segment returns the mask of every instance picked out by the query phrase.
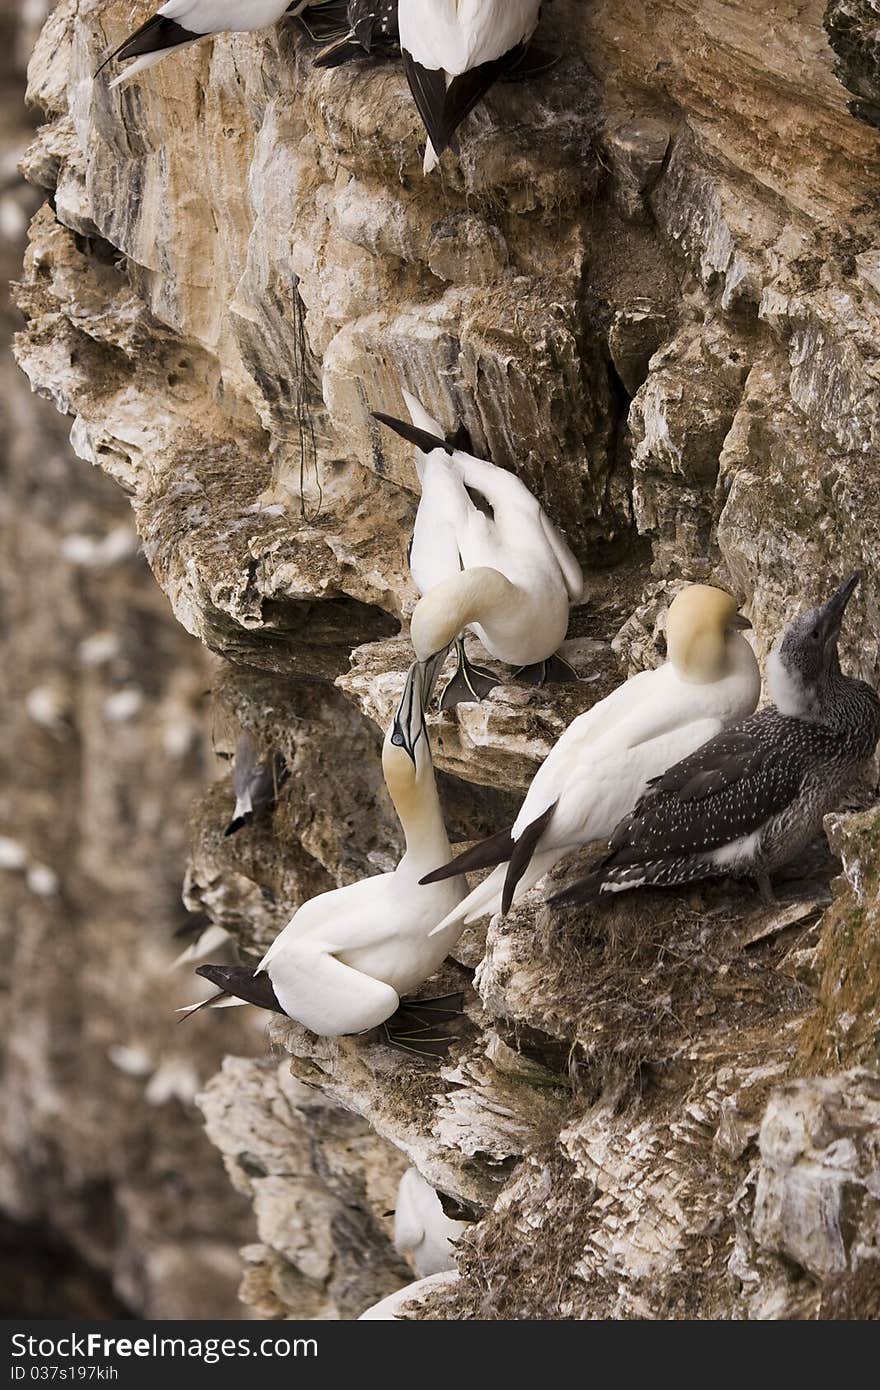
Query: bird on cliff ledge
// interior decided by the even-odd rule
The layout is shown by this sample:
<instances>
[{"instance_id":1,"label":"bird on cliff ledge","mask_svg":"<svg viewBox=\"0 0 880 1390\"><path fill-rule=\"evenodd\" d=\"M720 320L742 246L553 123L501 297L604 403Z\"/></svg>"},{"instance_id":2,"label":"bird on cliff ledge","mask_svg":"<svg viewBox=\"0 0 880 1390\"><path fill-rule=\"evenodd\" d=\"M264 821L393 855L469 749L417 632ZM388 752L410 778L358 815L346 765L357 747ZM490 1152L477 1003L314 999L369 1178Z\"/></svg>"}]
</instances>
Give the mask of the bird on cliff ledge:
<instances>
[{"instance_id":1,"label":"bird on cliff ledge","mask_svg":"<svg viewBox=\"0 0 880 1390\"><path fill-rule=\"evenodd\" d=\"M394 1227L394 1245L397 1252L409 1260L417 1276L422 1278L432 1274L455 1269L455 1246L472 1220L450 1217L445 1209L443 1200L414 1166L405 1172L398 1187Z\"/></svg>"},{"instance_id":2,"label":"bird on cliff ledge","mask_svg":"<svg viewBox=\"0 0 880 1390\"><path fill-rule=\"evenodd\" d=\"M534 682L577 680L577 674L556 652L567 634L570 606L582 597L583 576L576 557L535 498L515 474L476 457L442 437L442 429L413 396L403 392L413 424L376 412L375 418L418 447L416 463L422 490L410 555L411 572L421 598L412 616L411 635L417 658L424 661L443 653L452 642L457 643L458 671L443 693L441 707L479 700L499 683L491 673L471 664L465 654L461 633L471 627L491 656L518 668L519 677Z\"/></svg>"},{"instance_id":3,"label":"bird on cliff ledge","mask_svg":"<svg viewBox=\"0 0 880 1390\"><path fill-rule=\"evenodd\" d=\"M539 20L542 0L399 0L398 21L405 72L417 107L429 137L423 167L426 175L438 165L440 155L453 143L458 127L497 81L522 67Z\"/></svg>"},{"instance_id":4,"label":"bird on cliff ledge","mask_svg":"<svg viewBox=\"0 0 880 1390\"><path fill-rule=\"evenodd\" d=\"M111 89L156 64L171 52L222 32L249 32L272 26L287 12L296 18L320 0L257 0L168 0L156 13L104 59L95 76L113 61L137 60L110 83Z\"/></svg>"},{"instance_id":5,"label":"bird on cliff ledge","mask_svg":"<svg viewBox=\"0 0 880 1390\"><path fill-rule=\"evenodd\" d=\"M225 832L227 837L235 834L262 814L273 810L277 802L279 792L291 775L283 754L277 751L265 760L261 759L252 736L245 730L238 739L233 768L233 786L236 799L232 818Z\"/></svg>"},{"instance_id":6,"label":"bird on cliff ledge","mask_svg":"<svg viewBox=\"0 0 880 1390\"><path fill-rule=\"evenodd\" d=\"M559 859L585 844L608 839L621 819L633 807L653 777L727 727L754 712L762 686L756 658L741 632L750 626L729 594L711 586L697 584L681 589L672 602L666 619L667 662L658 668L636 674L570 724L535 775L515 823L427 876L424 883L440 882L445 876L491 867L494 871L464 899L441 925L467 924L487 914L508 911Z\"/></svg>"},{"instance_id":7,"label":"bird on cliff ledge","mask_svg":"<svg viewBox=\"0 0 880 1390\"><path fill-rule=\"evenodd\" d=\"M396 869L323 894L305 903L275 940L256 969L207 964L196 971L222 991L205 1005L217 1007L236 1001L283 1013L320 1036L333 1037L360 1033L386 1023L389 1040L403 1045L412 1034L412 1051L430 1051L419 1031L441 1020L444 1001L408 1001L400 1028L388 1021L397 1013L403 996L415 990L437 970L462 933L459 925L431 938L432 927L451 910L467 890L461 877L426 891L418 882L433 862L449 857L449 844L436 785L424 713L441 662L413 663L407 678L401 703L386 737L382 755L384 778L405 835L406 850Z\"/></svg>"},{"instance_id":8,"label":"bird on cliff ledge","mask_svg":"<svg viewBox=\"0 0 880 1390\"><path fill-rule=\"evenodd\" d=\"M335 3L322 3L318 0L300 20L300 24L313 40L327 44L313 61L315 67L335 67L358 57L391 54L399 52L398 0L340 0ZM340 26L339 18L345 20Z\"/></svg>"},{"instance_id":9,"label":"bird on cliff ledge","mask_svg":"<svg viewBox=\"0 0 880 1390\"><path fill-rule=\"evenodd\" d=\"M594 872L549 900L555 903L577 903L642 886L673 887L716 876L756 877L764 899L772 901L769 875L795 858L821 830L823 819L869 762L880 739L880 699L867 683L842 675L837 648L844 613L861 577L855 572L823 606L802 615L790 624L766 664L772 706L729 728L657 778L612 837L609 854Z\"/></svg>"}]
</instances>

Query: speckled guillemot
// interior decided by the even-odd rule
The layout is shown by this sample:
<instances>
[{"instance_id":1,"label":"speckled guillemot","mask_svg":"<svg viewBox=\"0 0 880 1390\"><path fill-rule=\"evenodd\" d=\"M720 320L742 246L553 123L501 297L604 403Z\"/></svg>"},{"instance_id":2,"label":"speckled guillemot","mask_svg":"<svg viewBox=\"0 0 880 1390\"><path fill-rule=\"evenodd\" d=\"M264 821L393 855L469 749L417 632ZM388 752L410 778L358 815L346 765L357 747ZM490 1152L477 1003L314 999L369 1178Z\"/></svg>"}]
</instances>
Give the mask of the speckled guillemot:
<instances>
[{"instance_id":1,"label":"speckled guillemot","mask_svg":"<svg viewBox=\"0 0 880 1390\"><path fill-rule=\"evenodd\" d=\"M675 886L720 875L756 878L765 898L771 898L769 875L796 857L821 830L823 820L872 757L880 736L880 699L867 683L842 675L836 650L845 609L861 578L855 572L823 606L802 615L790 624L767 664L768 687L775 705L728 729L660 776L614 833L608 856L594 872L551 899L557 903L574 903L642 886Z\"/></svg>"},{"instance_id":2,"label":"speckled guillemot","mask_svg":"<svg viewBox=\"0 0 880 1390\"><path fill-rule=\"evenodd\" d=\"M301 18L301 24L315 41L324 41L326 45L315 59L315 67L336 67L352 59L368 55L394 53L399 49L398 0L346 0L340 4L320 4L313 6L314 16L309 12ZM343 12L344 22L340 32L333 33L332 13L340 8Z\"/></svg>"}]
</instances>

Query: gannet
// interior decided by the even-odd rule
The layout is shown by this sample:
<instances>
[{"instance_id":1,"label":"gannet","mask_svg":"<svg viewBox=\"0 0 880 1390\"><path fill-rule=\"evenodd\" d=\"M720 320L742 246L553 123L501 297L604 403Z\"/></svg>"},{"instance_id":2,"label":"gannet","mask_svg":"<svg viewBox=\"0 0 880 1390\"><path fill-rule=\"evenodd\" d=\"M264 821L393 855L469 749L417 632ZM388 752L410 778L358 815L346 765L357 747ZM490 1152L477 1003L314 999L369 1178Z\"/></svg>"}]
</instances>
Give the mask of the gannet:
<instances>
[{"instance_id":1,"label":"gannet","mask_svg":"<svg viewBox=\"0 0 880 1390\"><path fill-rule=\"evenodd\" d=\"M520 677L539 681L577 678L574 670L555 654L567 634L570 605L582 598L583 572L567 544L534 497L515 474L476 457L442 438L441 428L410 393L403 392L412 420L411 425L377 412L375 417L418 447L416 461L422 492L410 556L411 573L421 597L412 617L411 634L417 657L425 661L457 641L459 669L440 701L444 708L483 696L497 683L496 677L467 662L461 637L466 627L474 631L490 655L517 668Z\"/></svg>"},{"instance_id":2,"label":"gannet","mask_svg":"<svg viewBox=\"0 0 880 1390\"><path fill-rule=\"evenodd\" d=\"M256 972L242 967L204 966L196 972L236 998L287 1014L318 1035L333 1037L363 1032L386 1022L398 1009L402 997L414 990L436 971L462 932L458 925L432 938L431 930L460 900L467 888L463 879L451 880L426 891L418 883L431 864L449 856L449 844L435 780L423 707L431 692L439 663L415 663L409 671L399 709L385 739L382 756L384 777L406 838L406 850L396 870L320 895L303 905L269 948Z\"/></svg>"},{"instance_id":3,"label":"gannet","mask_svg":"<svg viewBox=\"0 0 880 1390\"><path fill-rule=\"evenodd\" d=\"M822 829L822 821L872 757L880 736L880 701L871 686L841 674L837 646L845 609L861 578L855 572L825 605L800 616L789 625L767 663L768 686L773 705L721 733L657 778L613 836L609 855L597 869L552 900L570 904L642 886L674 886L721 875L756 878L764 898L772 902L769 875L796 857Z\"/></svg>"},{"instance_id":4,"label":"gannet","mask_svg":"<svg viewBox=\"0 0 880 1390\"><path fill-rule=\"evenodd\" d=\"M292 15L300 15L315 0L248 0L167 0L156 13L104 59L98 73L112 61L137 60L110 83L111 89L156 64L171 52L207 37L224 32L254 31L274 24L289 10Z\"/></svg>"},{"instance_id":5,"label":"gannet","mask_svg":"<svg viewBox=\"0 0 880 1390\"><path fill-rule=\"evenodd\" d=\"M496 865L491 874L458 905L442 925L466 924L488 913L505 912L566 854L583 845L608 838L620 820L635 804L651 779L728 726L755 711L761 688L759 666L742 630L751 626L727 592L697 583L678 592L670 607L666 623L667 662L658 669L640 672L571 723L536 773L514 825L476 846L425 878L431 884L448 875Z\"/></svg>"},{"instance_id":6,"label":"gannet","mask_svg":"<svg viewBox=\"0 0 880 1390\"><path fill-rule=\"evenodd\" d=\"M410 1303L433 1291L454 1286L459 1278L458 1271L444 1271L416 1281L388 1296L365 1311L358 1320L398 1320L398 1314L406 1311Z\"/></svg>"},{"instance_id":7,"label":"gannet","mask_svg":"<svg viewBox=\"0 0 880 1390\"><path fill-rule=\"evenodd\" d=\"M398 0L348 0L347 4L342 0L342 7L345 12L345 22L340 32L331 35L326 28L326 12L340 7L317 4L313 21L311 15L301 19L301 23L316 41L331 39L314 60L315 67L333 67L355 58L378 53L392 53L399 48L398 14Z\"/></svg>"},{"instance_id":8,"label":"gannet","mask_svg":"<svg viewBox=\"0 0 880 1390\"><path fill-rule=\"evenodd\" d=\"M404 1173L398 1188L394 1228L394 1245L399 1254L408 1259L417 1275L421 1278L432 1274L455 1269L455 1244L467 1228L468 1222L447 1217L439 1195L414 1166Z\"/></svg>"},{"instance_id":9,"label":"gannet","mask_svg":"<svg viewBox=\"0 0 880 1390\"><path fill-rule=\"evenodd\" d=\"M279 791L290 775L285 759L280 752L275 752L269 759L261 761L256 745L250 733L245 730L239 738L234 759L233 782L236 800L232 818L224 833L227 837L235 834L256 817L275 808Z\"/></svg>"},{"instance_id":10,"label":"gannet","mask_svg":"<svg viewBox=\"0 0 880 1390\"><path fill-rule=\"evenodd\" d=\"M541 0L399 0L398 15L401 47L406 75L417 107L428 134L424 168L426 174L435 168L443 151L449 147L460 124L497 81L521 64L539 20Z\"/></svg>"}]
</instances>

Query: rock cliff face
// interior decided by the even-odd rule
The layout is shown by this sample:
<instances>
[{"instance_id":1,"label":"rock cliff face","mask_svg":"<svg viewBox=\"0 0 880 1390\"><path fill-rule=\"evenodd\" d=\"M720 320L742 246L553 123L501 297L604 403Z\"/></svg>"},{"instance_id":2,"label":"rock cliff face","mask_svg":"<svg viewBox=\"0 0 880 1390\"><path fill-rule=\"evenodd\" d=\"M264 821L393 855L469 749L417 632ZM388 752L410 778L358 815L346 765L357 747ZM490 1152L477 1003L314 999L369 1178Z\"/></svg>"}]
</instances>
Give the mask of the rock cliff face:
<instances>
[{"instance_id":1,"label":"rock cliff face","mask_svg":"<svg viewBox=\"0 0 880 1390\"><path fill-rule=\"evenodd\" d=\"M569 535L587 569L586 604L574 614L570 653L586 682L541 693L514 686L432 722L453 840L498 828L559 732L626 672L660 659L662 615L679 580L707 577L731 587L751 615L762 656L787 618L856 566L866 571L842 652L848 668L876 684L880 675L880 370L880 242L870 3L673 0L554 0L546 5L545 39L565 56L543 79L500 87L466 125L461 156L424 181L419 126L399 66L363 64L319 74L292 23L194 48L115 93L91 73L134 16L129 0L60 0L35 50L29 93L46 120L26 158L27 177L50 196L34 220L19 301L28 321L16 353L33 386L73 418L73 447L125 489L151 568L181 624L220 658L216 718L286 752L293 774L276 815L235 841L222 840L229 788L212 789L194 810L187 897L255 952L309 894L392 864L400 834L380 780L379 741L410 657L402 629L415 597L405 565L417 487L410 451L371 422L372 409L402 414L401 386L416 392L447 429L464 421L479 449L518 471ZM768 911L747 888L629 901L599 915L551 916L537 893L506 920L469 933L436 984L467 987L468 1025L439 1073L369 1037L322 1042L289 1022L272 1023L273 1063L228 1060L202 1098L210 1134L257 1211L261 1245L249 1251L244 1296L265 1316L349 1316L405 1277L387 1242L388 1182L408 1160L480 1218L460 1250L461 1281L414 1308L421 1317L841 1317L877 1314L876 1151L880 817L868 788L835 818L830 839L844 873L821 845L796 868L781 907ZM194 1020L193 1036L224 1034L224 1015Z\"/></svg>"}]
</instances>

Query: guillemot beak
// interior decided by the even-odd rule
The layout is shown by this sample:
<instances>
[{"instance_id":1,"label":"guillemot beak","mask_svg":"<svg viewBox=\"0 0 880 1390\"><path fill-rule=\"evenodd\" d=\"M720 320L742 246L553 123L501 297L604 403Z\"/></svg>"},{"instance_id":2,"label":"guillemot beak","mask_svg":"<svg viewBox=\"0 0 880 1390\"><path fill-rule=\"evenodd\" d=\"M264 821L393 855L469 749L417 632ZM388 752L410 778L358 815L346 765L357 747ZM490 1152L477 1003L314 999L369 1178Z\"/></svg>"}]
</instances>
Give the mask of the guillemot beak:
<instances>
[{"instance_id":1,"label":"guillemot beak","mask_svg":"<svg viewBox=\"0 0 880 1390\"><path fill-rule=\"evenodd\" d=\"M753 625L749 619L740 613L736 613L732 619L730 626L737 631L741 631L752 630Z\"/></svg>"},{"instance_id":2,"label":"guillemot beak","mask_svg":"<svg viewBox=\"0 0 880 1390\"><path fill-rule=\"evenodd\" d=\"M415 661L408 673L402 697L394 719L390 741L396 747L402 748L416 766L416 750L419 739L427 736L425 721L425 710L433 692L448 649L447 648L423 662Z\"/></svg>"},{"instance_id":3,"label":"guillemot beak","mask_svg":"<svg viewBox=\"0 0 880 1390\"><path fill-rule=\"evenodd\" d=\"M837 636L841 627L846 608L862 577L862 571L856 571L841 585L824 606L818 610L818 624L826 640Z\"/></svg>"}]
</instances>

